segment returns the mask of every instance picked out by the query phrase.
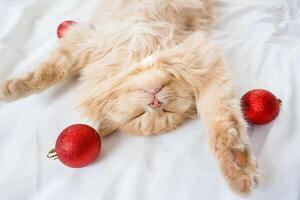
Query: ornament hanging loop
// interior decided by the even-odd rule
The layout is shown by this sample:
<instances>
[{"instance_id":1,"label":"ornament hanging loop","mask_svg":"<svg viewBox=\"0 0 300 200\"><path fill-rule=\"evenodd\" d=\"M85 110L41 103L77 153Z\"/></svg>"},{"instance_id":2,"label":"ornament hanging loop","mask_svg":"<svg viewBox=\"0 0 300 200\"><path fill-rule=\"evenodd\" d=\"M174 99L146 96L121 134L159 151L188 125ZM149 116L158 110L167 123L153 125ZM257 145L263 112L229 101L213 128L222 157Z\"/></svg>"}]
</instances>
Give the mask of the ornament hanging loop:
<instances>
[{"instance_id":1,"label":"ornament hanging loop","mask_svg":"<svg viewBox=\"0 0 300 200\"><path fill-rule=\"evenodd\" d=\"M58 159L58 157L55 149L51 149L53 150L49 151L48 155L47 153L47 158L54 160Z\"/></svg>"}]
</instances>

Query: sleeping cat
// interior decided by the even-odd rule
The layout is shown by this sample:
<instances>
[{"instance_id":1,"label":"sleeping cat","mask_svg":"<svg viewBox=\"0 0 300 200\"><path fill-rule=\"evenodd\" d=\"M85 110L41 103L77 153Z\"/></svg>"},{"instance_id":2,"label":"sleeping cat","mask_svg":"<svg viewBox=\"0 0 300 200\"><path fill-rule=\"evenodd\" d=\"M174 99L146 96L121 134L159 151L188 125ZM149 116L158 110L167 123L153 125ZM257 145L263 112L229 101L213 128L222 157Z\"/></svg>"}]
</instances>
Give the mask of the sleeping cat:
<instances>
[{"instance_id":1,"label":"sleeping cat","mask_svg":"<svg viewBox=\"0 0 300 200\"><path fill-rule=\"evenodd\" d=\"M44 90L55 84L80 74L79 105L83 111L85 116L100 124L99 132L101 136L108 135L118 129L131 134L142 135L154 135L169 131L176 128L188 118L201 117L208 130L210 146L218 161L222 172L230 187L236 192L242 195L249 194L258 183L257 164L249 148L249 139L246 132L246 124L243 118L239 103L234 94L234 88L223 59L217 49L208 39L209 30L213 21L212 8L212 0L104 0L101 7L88 23L73 26L60 41L58 46L38 68L22 77L5 81L0 85L0 101L12 101Z\"/></svg>"}]
</instances>

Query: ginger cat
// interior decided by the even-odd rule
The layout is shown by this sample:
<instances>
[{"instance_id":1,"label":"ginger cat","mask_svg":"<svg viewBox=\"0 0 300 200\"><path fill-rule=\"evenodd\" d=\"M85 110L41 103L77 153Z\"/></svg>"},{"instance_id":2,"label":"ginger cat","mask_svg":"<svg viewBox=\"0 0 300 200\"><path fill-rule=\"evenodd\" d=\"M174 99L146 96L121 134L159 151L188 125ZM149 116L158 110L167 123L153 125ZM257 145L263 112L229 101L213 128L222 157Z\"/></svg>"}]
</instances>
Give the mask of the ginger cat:
<instances>
[{"instance_id":1,"label":"ginger cat","mask_svg":"<svg viewBox=\"0 0 300 200\"><path fill-rule=\"evenodd\" d=\"M100 124L99 132L102 137L118 129L128 133L140 135L154 135L174 129L184 122L188 118L201 117L208 130L210 146L218 161L221 171L232 190L242 195L248 194L254 189L258 182L257 164L249 148L249 139L246 132L246 124L241 112L239 101L234 94L234 88L223 59L217 49L208 39L209 30L213 21L212 0L105 0L102 7L88 23L73 26L60 41L59 47L34 71L22 77L5 81L0 85L0 101L11 101L42 91L53 85L80 74L81 87L79 105L86 116Z\"/></svg>"}]
</instances>

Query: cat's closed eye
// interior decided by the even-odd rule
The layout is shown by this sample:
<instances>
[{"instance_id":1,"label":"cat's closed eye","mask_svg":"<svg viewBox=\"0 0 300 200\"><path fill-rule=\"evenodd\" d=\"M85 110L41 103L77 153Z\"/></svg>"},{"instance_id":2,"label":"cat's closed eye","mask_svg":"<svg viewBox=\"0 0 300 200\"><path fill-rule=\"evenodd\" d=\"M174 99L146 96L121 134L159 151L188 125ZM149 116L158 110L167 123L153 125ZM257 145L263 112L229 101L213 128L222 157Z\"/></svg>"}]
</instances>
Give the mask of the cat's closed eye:
<instances>
[{"instance_id":1,"label":"cat's closed eye","mask_svg":"<svg viewBox=\"0 0 300 200\"><path fill-rule=\"evenodd\" d=\"M130 119L130 121L132 121L138 118L146 113L144 110L143 112L142 112Z\"/></svg>"}]
</instances>

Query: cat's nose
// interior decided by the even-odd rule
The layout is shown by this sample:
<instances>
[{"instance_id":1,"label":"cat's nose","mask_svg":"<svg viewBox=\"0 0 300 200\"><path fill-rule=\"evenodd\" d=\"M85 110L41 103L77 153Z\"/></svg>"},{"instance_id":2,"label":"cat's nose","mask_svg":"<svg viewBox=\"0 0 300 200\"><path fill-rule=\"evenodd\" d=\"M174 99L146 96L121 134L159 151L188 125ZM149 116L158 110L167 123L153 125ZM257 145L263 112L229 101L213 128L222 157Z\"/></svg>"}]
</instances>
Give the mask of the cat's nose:
<instances>
[{"instance_id":1,"label":"cat's nose","mask_svg":"<svg viewBox=\"0 0 300 200\"><path fill-rule=\"evenodd\" d=\"M155 87L157 88L143 89L143 92L154 95L158 93L162 90L162 87Z\"/></svg>"},{"instance_id":2,"label":"cat's nose","mask_svg":"<svg viewBox=\"0 0 300 200\"><path fill-rule=\"evenodd\" d=\"M162 104L154 95L152 102L149 104L151 108L155 109L159 108Z\"/></svg>"}]
</instances>

